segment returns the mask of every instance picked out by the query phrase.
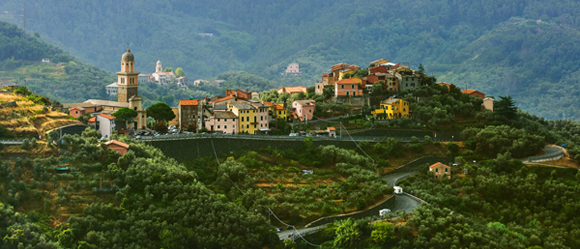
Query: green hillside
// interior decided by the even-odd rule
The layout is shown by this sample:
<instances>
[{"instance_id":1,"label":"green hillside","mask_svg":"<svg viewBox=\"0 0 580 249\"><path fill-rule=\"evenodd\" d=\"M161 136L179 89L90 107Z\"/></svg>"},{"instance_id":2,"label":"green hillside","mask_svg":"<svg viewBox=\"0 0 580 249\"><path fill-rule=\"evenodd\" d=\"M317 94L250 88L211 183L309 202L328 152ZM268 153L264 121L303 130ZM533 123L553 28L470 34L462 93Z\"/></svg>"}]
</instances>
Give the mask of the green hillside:
<instances>
[{"instance_id":1,"label":"green hillside","mask_svg":"<svg viewBox=\"0 0 580 249\"><path fill-rule=\"evenodd\" d=\"M29 30L38 32L45 40L64 48L80 59L110 71L117 70L118 53L129 45L138 59L137 70L144 73L153 72L156 61L161 60L164 66L183 68L190 79L210 78L230 70L242 70L274 81L274 85L312 85L330 65L341 62L363 65L375 59L383 58L398 62L409 62L412 67L424 64L429 74L463 87L478 88L492 95L513 95L523 110L550 118L564 117L579 120L579 114L571 109L577 86L573 74L579 69L573 44L578 43L577 30L580 26L580 19L575 18L579 3L570 1L498 1L469 0L465 1L376 1L295 1L279 2L243 0L239 1L221 0L206 3L181 0L164 0L153 3L142 0L135 0L120 4L114 1L75 1L48 0L25 2ZM0 20L20 24L22 0L7 0L0 4ZM299 62L304 73L301 77L281 77L280 72L292 61ZM213 37L201 37L199 33L212 33ZM169 93L161 97L168 99L175 96ZM552 99L539 104L537 99Z\"/></svg>"}]
</instances>

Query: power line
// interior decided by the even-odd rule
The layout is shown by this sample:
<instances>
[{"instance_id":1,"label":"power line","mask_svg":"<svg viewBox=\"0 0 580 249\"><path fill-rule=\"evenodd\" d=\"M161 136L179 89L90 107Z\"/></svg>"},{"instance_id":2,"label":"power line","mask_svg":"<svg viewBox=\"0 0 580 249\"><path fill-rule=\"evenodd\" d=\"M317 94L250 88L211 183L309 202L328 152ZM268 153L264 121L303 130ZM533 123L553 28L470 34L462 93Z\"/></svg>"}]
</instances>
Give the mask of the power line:
<instances>
[{"instance_id":1,"label":"power line","mask_svg":"<svg viewBox=\"0 0 580 249\"><path fill-rule=\"evenodd\" d=\"M286 223L281 220L270 208L265 206L258 203L253 199L252 198L252 202L255 204L268 209L269 213L270 214L274 216L277 220L288 227L292 227L294 232L304 241L311 246L320 247L322 246L310 242L303 237L301 233L297 230L295 226ZM214 154L215 157L218 164L219 165L220 164L218 156L213 143L213 140L210 140ZM246 194L234 183L228 175L224 173L225 177L226 175L228 179L242 194L242 196Z\"/></svg>"}]
</instances>

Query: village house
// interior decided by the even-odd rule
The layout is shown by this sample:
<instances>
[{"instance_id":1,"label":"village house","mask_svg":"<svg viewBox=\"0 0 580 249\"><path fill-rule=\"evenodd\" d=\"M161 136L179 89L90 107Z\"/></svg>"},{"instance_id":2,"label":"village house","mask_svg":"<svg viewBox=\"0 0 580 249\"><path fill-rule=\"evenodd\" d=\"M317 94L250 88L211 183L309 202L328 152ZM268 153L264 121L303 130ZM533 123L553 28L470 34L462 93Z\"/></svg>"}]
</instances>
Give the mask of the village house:
<instances>
[{"instance_id":1,"label":"village house","mask_svg":"<svg viewBox=\"0 0 580 249\"><path fill-rule=\"evenodd\" d=\"M409 102L401 99L390 97L391 98L381 101L380 108L373 111L371 113L376 119L381 120L385 119L402 118L410 118L410 109Z\"/></svg>"},{"instance_id":2,"label":"village house","mask_svg":"<svg viewBox=\"0 0 580 249\"><path fill-rule=\"evenodd\" d=\"M381 58L381 59L373 61L369 63L369 67L372 67L381 65L389 63L389 61Z\"/></svg>"},{"instance_id":3,"label":"village house","mask_svg":"<svg viewBox=\"0 0 580 249\"><path fill-rule=\"evenodd\" d=\"M8 88L13 89L18 87L18 85L17 84L12 82L8 80L0 80L0 89L4 88Z\"/></svg>"},{"instance_id":4,"label":"village house","mask_svg":"<svg viewBox=\"0 0 580 249\"><path fill-rule=\"evenodd\" d=\"M287 93L291 94L298 93L302 93L306 94L307 92L307 88L304 86L297 86L293 87L281 87L277 89L278 94Z\"/></svg>"},{"instance_id":5,"label":"village house","mask_svg":"<svg viewBox=\"0 0 580 249\"><path fill-rule=\"evenodd\" d=\"M218 111L214 111L214 113L205 124L206 129L209 131L221 133L235 134L238 133L236 128L237 122L237 116L231 111L220 110Z\"/></svg>"},{"instance_id":6,"label":"village house","mask_svg":"<svg viewBox=\"0 0 580 249\"><path fill-rule=\"evenodd\" d=\"M71 109L70 107L68 112L72 117L79 118L77 117L81 116L85 115L85 109L81 107L72 107Z\"/></svg>"},{"instance_id":7,"label":"village house","mask_svg":"<svg viewBox=\"0 0 580 249\"><path fill-rule=\"evenodd\" d=\"M117 140L111 140L104 143L108 149L112 149L120 153L122 157L126 152L127 152L130 146L130 145L127 144L119 141Z\"/></svg>"},{"instance_id":8,"label":"village house","mask_svg":"<svg viewBox=\"0 0 580 249\"><path fill-rule=\"evenodd\" d=\"M327 130L329 137L333 137L332 138L336 137L336 128L334 127L327 127Z\"/></svg>"},{"instance_id":9,"label":"village house","mask_svg":"<svg viewBox=\"0 0 580 249\"><path fill-rule=\"evenodd\" d=\"M292 104L292 108L294 113L295 113L299 120L303 122L308 120L312 120L313 119L313 115L315 111L316 102L313 100L294 100Z\"/></svg>"},{"instance_id":10,"label":"village house","mask_svg":"<svg viewBox=\"0 0 580 249\"><path fill-rule=\"evenodd\" d=\"M102 137L107 139L111 137L113 129L114 130L116 130L115 119L115 117L107 114L102 114L102 113L96 115L96 128L100 133Z\"/></svg>"},{"instance_id":11,"label":"village house","mask_svg":"<svg viewBox=\"0 0 580 249\"><path fill-rule=\"evenodd\" d=\"M236 100L234 96L228 96L214 100L208 102L210 105L215 107L217 105L226 105L227 102L234 101Z\"/></svg>"},{"instance_id":12,"label":"village house","mask_svg":"<svg viewBox=\"0 0 580 249\"><path fill-rule=\"evenodd\" d=\"M107 95L117 95L118 93L118 87L116 82L114 83L112 83L106 86L106 91Z\"/></svg>"},{"instance_id":13,"label":"village house","mask_svg":"<svg viewBox=\"0 0 580 249\"><path fill-rule=\"evenodd\" d=\"M339 81L335 82L335 96L340 97L355 97L359 96L359 97L363 95L363 91L360 87L360 83L354 80L350 79L344 79Z\"/></svg>"},{"instance_id":14,"label":"village house","mask_svg":"<svg viewBox=\"0 0 580 249\"><path fill-rule=\"evenodd\" d=\"M447 87L448 91L450 91L451 86L452 85L444 82L440 82L436 84L438 84L438 85Z\"/></svg>"},{"instance_id":15,"label":"village house","mask_svg":"<svg viewBox=\"0 0 580 249\"><path fill-rule=\"evenodd\" d=\"M257 116L255 117L257 121L257 125L256 128L261 132L266 132L270 131L269 124L269 114L268 110L269 106L254 100L249 102L258 112Z\"/></svg>"},{"instance_id":16,"label":"village house","mask_svg":"<svg viewBox=\"0 0 580 249\"><path fill-rule=\"evenodd\" d=\"M177 86L183 90L188 90L189 88L189 79L183 76L176 79Z\"/></svg>"},{"instance_id":17,"label":"village house","mask_svg":"<svg viewBox=\"0 0 580 249\"><path fill-rule=\"evenodd\" d=\"M489 97L486 97L483 101L482 105L483 109L488 110L492 112L493 112L494 104L494 99Z\"/></svg>"},{"instance_id":18,"label":"village house","mask_svg":"<svg viewBox=\"0 0 580 249\"><path fill-rule=\"evenodd\" d=\"M229 101L227 105L228 110L233 113L238 117L238 133L254 134L258 134L258 110L251 105L247 102Z\"/></svg>"},{"instance_id":19,"label":"village house","mask_svg":"<svg viewBox=\"0 0 580 249\"><path fill-rule=\"evenodd\" d=\"M461 92L464 94L468 94L468 95L477 97L481 99L483 99L485 98L485 94L479 91L470 89L466 89Z\"/></svg>"},{"instance_id":20,"label":"village house","mask_svg":"<svg viewBox=\"0 0 580 249\"><path fill-rule=\"evenodd\" d=\"M246 99L250 99L252 98L252 94L247 88L245 92L238 89L239 90L227 90L226 88L226 97L229 96Z\"/></svg>"},{"instance_id":21,"label":"village house","mask_svg":"<svg viewBox=\"0 0 580 249\"><path fill-rule=\"evenodd\" d=\"M436 179L440 179L443 177L447 176L448 179L452 178L451 177L451 167L441 163L439 162L434 164L429 167L429 171L434 173L435 180Z\"/></svg>"},{"instance_id":22,"label":"village house","mask_svg":"<svg viewBox=\"0 0 580 249\"><path fill-rule=\"evenodd\" d=\"M190 125L196 128L198 112L198 107L199 103L198 100L179 100L177 110L178 108L178 125L180 130L186 130Z\"/></svg>"},{"instance_id":23,"label":"village house","mask_svg":"<svg viewBox=\"0 0 580 249\"><path fill-rule=\"evenodd\" d=\"M301 74L300 67L299 69L299 64L297 62L293 62L288 65L285 71L285 74Z\"/></svg>"},{"instance_id":24,"label":"village house","mask_svg":"<svg viewBox=\"0 0 580 249\"><path fill-rule=\"evenodd\" d=\"M92 114L100 112L103 109L101 105L95 105L91 103L85 102L83 103L65 103L63 104L63 108L68 109L77 108L81 108L85 110L85 114ZM70 110L69 113L70 115Z\"/></svg>"}]
</instances>

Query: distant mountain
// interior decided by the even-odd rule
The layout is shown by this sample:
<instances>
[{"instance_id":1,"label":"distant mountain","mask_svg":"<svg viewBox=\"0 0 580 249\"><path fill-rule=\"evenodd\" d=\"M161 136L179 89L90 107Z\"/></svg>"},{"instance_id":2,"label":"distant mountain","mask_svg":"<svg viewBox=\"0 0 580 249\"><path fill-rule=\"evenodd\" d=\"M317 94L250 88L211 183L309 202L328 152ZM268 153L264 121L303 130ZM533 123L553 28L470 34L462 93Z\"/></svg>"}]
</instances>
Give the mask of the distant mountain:
<instances>
[{"instance_id":1,"label":"distant mountain","mask_svg":"<svg viewBox=\"0 0 580 249\"><path fill-rule=\"evenodd\" d=\"M572 1L478 0L456 1L439 0L433 1L410 0L381 1L377 0L293 1L218 0L209 2L181 0L164 0L152 2L143 0L115 1L30 0L25 2L29 30L36 31L48 41L65 48L79 58L110 71L117 70L118 53L129 45L138 59L137 70L144 73L153 72L156 60L161 60L164 66L183 68L190 79L209 78L229 70L241 70L273 80L277 85L312 85L333 63L346 62L365 66L370 61L381 58L397 62L409 62L414 68L422 63L430 74L463 87L478 88L492 95L513 95L522 109L551 118L562 117L553 111L575 106L573 100L578 83L573 78L580 65L572 62L577 54L573 47L566 45L578 42L575 32L580 26L580 20L575 17L580 3ZM23 3L19 0L5 0L0 5L0 20L19 23ZM280 76L283 69L292 61L299 62L304 73L300 76ZM580 119L580 114L566 109L566 118ZM571 87L565 96L560 96L562 81ZM547 34L564 36L566 43L561 37L551 37Z\"/></svg>"}]
</instances>

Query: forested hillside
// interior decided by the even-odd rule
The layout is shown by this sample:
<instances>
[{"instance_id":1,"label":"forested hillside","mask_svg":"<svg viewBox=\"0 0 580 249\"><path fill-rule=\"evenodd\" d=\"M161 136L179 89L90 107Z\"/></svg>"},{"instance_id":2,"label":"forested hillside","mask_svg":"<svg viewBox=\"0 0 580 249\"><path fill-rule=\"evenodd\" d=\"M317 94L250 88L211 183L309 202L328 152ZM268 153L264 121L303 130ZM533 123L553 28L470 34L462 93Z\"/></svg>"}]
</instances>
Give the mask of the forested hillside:
<instances>
[{"instance_id":1,"label":"forested hillside","mask_svg":"<svg viewBox=\"0 0 580 249\"><path fill-rule=\"evenodd\" d=\"M244 0L240 1L220 0L209 3L180 0L163 0L152 3L142 0L126 1L120 4L111 0L101 1L35 0L25 2L29 29L84 60L110 71L117 70L118 53L129 45L138 59L137 70L144 73L153 72L156 60L161 60L165 66L182 67L190 79L209 78L229 70L233 58L233 70L243 70L274 81L279 85L309 85L333 64L341 62L353 63L365 66L370 61L381 58L397 62L408 62L413 66L424 64L428 73L462 87L478 88L493 96L512 94L523 110L549 118L571 118L578 121L580 114L571 109L577 96L578 53L573 45L578 42L578 31L580 20L575 16L580 3L569 1L523 1L476 0L460 1L423 1L419 0L373 1L293 1L279 2ZM19 0L7 0L0 4L0 20L19 23L23 3ZM280 74L286 65L293 61L299 62L304 73L301 77L281 78ZM201 37L199 33L212 33L213 37Z\"/></svg>"}]
</instances>

